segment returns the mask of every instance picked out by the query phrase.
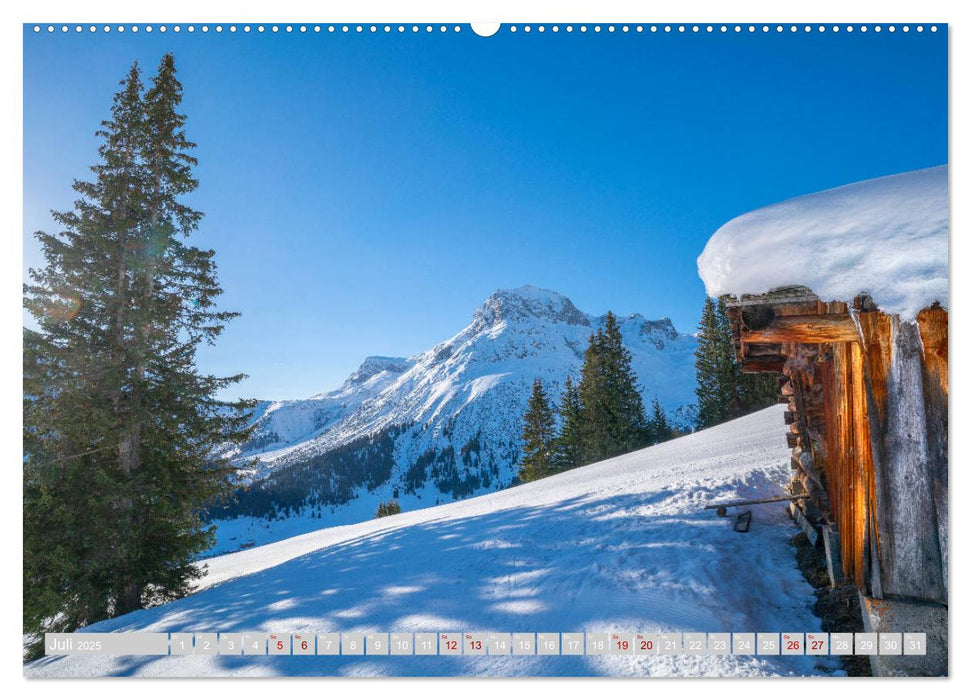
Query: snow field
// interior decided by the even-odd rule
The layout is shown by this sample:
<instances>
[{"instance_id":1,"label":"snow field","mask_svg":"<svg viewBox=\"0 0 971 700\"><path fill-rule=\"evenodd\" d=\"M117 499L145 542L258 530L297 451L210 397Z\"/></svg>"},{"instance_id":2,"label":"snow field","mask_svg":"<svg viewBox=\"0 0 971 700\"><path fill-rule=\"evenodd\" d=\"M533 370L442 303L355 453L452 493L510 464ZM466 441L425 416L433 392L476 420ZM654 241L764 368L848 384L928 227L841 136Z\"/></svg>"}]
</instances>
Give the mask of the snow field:
<instances>
[{"instance_id":1,"label":"snow field","mask_svg":"<svg viewBox=\"0 0 971 700\"><path fill-rule=\"evenodd\" d=\"M667 443L497 493L372 521L326 529L206 561L209 573L193 596L90 626L87 631L301 632L366 631L630 632L687 631L712 632L820 631L812 590L797 569L789 540L797 531L779 503L755 507L750 533L734 533L730 521L702 508L712 501L778 495L788 478L788 454L783 437L781 406ZM24 667L28 676L82 676L115 675L186 676L341 675L345 676L508 675L738 676L838 674L838 664L827 657L592 657L273 657L50 657Z\"/></svg>"}]
</instances>

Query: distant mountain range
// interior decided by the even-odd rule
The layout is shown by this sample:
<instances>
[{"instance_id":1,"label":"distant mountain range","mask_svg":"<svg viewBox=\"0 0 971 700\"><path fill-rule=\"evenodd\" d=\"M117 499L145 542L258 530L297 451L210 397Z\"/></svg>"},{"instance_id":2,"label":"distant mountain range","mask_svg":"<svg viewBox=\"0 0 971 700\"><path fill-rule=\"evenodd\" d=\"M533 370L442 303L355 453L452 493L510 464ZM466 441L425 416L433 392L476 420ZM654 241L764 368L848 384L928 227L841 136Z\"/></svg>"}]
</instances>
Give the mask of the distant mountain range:
<instances>
[{"instance_id":1,"label":"distant mountain range","mask_svg":"<svg viewBox=\"0 0 971 700\"><path fill-rule=\"evenodd\" d=\"M278 516L308 510L326 519L361 498L354 510L374 514L370 504L396 495L406 508L412 499L426 505L503 488L513 482L520 453L521 421L534 377L540 377L555 401L568 374L578 379L589 337L605 320L578 310L567 297L552 291L527 286L494 292L473 314L471 323L451 338L409 358L369 356L340 388L303 400L262 402L256 407L254 437L231 456L240 460L256 458L256 468L248 473L249 487L236 504L221 515ZM688 428L693 421L695 337L677 332L669 319L648 320L637 313L618 319L647 406L657 396L673 424Z\"/></svg>"}]
</instances>

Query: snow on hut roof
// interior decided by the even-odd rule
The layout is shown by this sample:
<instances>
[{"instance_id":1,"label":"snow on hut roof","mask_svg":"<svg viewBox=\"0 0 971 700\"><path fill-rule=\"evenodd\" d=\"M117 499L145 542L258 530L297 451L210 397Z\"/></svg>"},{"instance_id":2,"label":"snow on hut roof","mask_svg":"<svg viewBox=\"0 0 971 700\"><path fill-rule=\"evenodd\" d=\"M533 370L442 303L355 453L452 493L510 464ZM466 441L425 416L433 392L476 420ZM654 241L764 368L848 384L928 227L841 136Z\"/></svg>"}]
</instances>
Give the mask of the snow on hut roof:
<instances>
[{"instance_id":1,"label":"snow on hut roof","mask_svg":"<svg viewBox=\"0 0 971 700\"><path fill-rule=\"evenodd\" d=\"M947 164L860 182L788 200L744 214L726 223L712 236L698 260L698 271L710 296L760 294L781 286L803 285L825 300L850 301L859 294L868 293L882 311L910 319L936 301L948 307L948 221Z\"/></svg>"}]
</instances>

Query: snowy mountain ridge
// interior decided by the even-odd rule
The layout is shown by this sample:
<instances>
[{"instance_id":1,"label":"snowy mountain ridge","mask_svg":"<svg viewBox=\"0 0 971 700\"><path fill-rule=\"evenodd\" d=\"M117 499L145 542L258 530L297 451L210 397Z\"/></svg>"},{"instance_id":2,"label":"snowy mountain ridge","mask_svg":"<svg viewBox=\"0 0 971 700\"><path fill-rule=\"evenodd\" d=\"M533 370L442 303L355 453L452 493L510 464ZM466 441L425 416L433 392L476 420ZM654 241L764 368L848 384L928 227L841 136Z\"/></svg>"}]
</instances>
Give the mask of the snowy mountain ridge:
<instances>
[{"instance_id":1,"label":"snowy mountain ridge","mask_svg":"<svg viewBox=\"0 0 971 700\"><path fill-rule=\"evenodd\" d=\"M471 322L460 332L432 348L408 358L370 356L339 388L302 400L263 402L257 407L254 437L232 456L257 460L250 478L255 484L277 470L316 461L315 473L338 468L322 457L335 450L366 449L392 462L379 488L374 489L375 498L390 498L394 492L432 500L458 498L507 486L516 474L522 417L534 377L542 378L552 399L556 400L568 375L578 378L589 336L602 326L605 317L582 313L568 298L555 292L529 286L493 292L473 313ZM634 313L618 321L647 405L656 396L675 422L694 401L694 361L695 337L677 332L670 319L648 320ZM371 469L348 456L362 477L375 486ZM347 500L351 486L334 487L333 501Z\"/></svg>"}]
</instances>

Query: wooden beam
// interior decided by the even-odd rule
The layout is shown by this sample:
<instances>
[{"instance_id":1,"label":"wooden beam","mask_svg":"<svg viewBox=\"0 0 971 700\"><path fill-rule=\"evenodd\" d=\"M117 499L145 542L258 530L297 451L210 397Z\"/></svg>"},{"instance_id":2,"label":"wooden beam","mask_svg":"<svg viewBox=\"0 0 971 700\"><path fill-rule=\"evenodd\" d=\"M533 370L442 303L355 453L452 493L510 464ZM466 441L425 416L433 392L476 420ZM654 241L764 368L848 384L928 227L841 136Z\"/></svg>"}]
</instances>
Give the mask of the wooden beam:
<instances>
[{"instance_id":1,"label":"wooden beam","mask_svg":"<svg viewBox=\"0 0 971 700\"><path fill-rule=\"evenodd\" d=\"M777 317L767 328L755 331L742 331L741 336L742 343L780 343L785 342L808 343L823 343L856 342L860 340L859 333L855 324L849 314L830 314L828 315L786 316Z\"/></svg>"},{"instance_id":2,"label":"wooden beam","mask_svg":"<svg viewBox=\"0 0 971 700\"><path fill-rule=\"evenodd\" d=\"M781 343L764 344L756 343L746 343L746 351L747 357L753 358L760 357L766 357L785 356L786 354Z\"/></svg>"},{"instance_id":3,"label":"wooden beam","mask_svg":"<svg viewBox=\"0 0 971 700\"><path fill-rule=\"evenodd\" d=\"M752 505L791 501L791 502L803 500L810 497L808 493L802 493L802 494L778 496L760 499L742 500L731 501L706 505L703 509L716 509L734 507L742 507Z\"/></svg>"},{"instance_id":4,"label":"wooden beam","mask_svg":"<svg viewBox=\"0 0 971 700\"><path fill-rule=\"evenodd\" d=\"M741 369L743 373L781 373L785 363L785 357L761 357L757 356L753 357L750 356L743 360Z\"/></svg>"}]
</instances>

